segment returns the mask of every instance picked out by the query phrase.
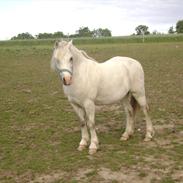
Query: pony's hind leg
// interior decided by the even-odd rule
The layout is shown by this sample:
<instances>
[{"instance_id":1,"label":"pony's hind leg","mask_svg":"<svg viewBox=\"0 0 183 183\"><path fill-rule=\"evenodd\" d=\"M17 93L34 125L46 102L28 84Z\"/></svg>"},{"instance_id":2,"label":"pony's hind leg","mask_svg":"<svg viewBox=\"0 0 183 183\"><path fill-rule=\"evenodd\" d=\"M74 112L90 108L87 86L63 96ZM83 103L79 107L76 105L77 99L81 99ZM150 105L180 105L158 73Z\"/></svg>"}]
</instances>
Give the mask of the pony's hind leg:
<instances>
[{"instance_id":1,"label":"pony's hind leg","mask_svg":"<svg viewBox=\"0 0 183 183\"><path fill-rule=\"evenodd\" d=\"M153 137L155 132L154 133L154 129L150 118L148 114L148 106L146 106L148 105L141 107L143 112L145 116L146 124L146 133L144 141L148 141L152 140Z\"/></svg>"},{"instance_id":2,"label":"pony's hind leg","mask_svg":"<svg viewBox=\"0 0 183 183\"><path fill-rule=\"evenodd\" d=\"M122 135L120 139L120 140L125 141L129 139L129 137L133 135L134 131L134 127L135 111L131 103L131 94L129 94L124 98L123 103L125 109L126 117L127 122L126 120L126 127L125 131Z\"/></svg>"},{"instance_id":3,"label":"pony's hind leg","mask_svg":"<svg viewBox=\"0 0 183 183\"><path fill-rule=\"evenodd\" d=\"M145 95L142 96L141 94L141 96L136 94L135 92L133 95L137 101L142 110L145 117L146 125L146 133L144 141L149 141L153 138L154 134L154 129L150 118L148 113L148 109L149 109L147 104Z\"/></svg>"},{"instance_id":4,"label":"pony's hind leg","mask_svg":"<svg viewBox=\"0 0 183 183\"><path fill-rule=\"evenodd\" d=\"M85 117L86 115L84 109L80 107L75 104L71 103L71 104L75 111L78 116L81 123L81 140L79 144L78 150L80 151L84 150L87 146L89 141L89 136L87 126Z\"/></svg>"}]
</instances>

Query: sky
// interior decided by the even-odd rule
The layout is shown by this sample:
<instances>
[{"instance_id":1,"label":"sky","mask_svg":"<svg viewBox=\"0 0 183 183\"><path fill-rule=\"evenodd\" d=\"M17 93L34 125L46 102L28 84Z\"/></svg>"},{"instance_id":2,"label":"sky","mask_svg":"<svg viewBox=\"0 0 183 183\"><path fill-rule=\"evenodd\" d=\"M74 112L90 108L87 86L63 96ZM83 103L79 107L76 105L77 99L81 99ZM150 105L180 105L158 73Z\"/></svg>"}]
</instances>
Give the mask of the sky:
<instances>
[{"instance_id":1,"label":"sky","mask_svg":"<svg viewBox=\"0 0 183 183\"><path fill-rule=\"evenodd\" d=\"M183 19L183 0L111 0L0 0L0 40L6 40L20 33L28 32L34 36L40 33L46 32L51 33L61 31L65 34L74 34L76 30L83 26L87 26L91 30L99 28L107 28L112 31L112 36L117 36L130 35L135 33L135 27L142 24L148 26L150 32L157 30L158 32L167 33L170 26L175 26L177 21Z\"/></svg>"}]
</instances>

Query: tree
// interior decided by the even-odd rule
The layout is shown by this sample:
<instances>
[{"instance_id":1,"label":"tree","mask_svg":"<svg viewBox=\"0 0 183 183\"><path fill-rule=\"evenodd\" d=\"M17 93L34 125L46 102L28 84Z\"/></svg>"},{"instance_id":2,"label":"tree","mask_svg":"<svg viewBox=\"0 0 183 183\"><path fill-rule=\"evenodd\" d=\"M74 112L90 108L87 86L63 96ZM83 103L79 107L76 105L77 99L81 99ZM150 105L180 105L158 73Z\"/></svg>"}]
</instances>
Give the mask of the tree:
<instances>
[{"instance_id":1,"label":"tree","mask_svg":"<svg viewBox=\"0 0 183 183\"><path fill-rule=\"evenodd\" d=\"M52 38L61 38L65 37L63 33L64 32L58 32L60 31L56 32L52 35Z\"/></svg>"},{"instance_id":2,"label":"tree","mask_svg":"<svg viewBox=\"0 0 183 183\"><path fill-rule=\"evenodd\" d=\"M112 35L110 30L106 28L105 29L99 28L98 29L94 29L93 32L93 36L96 37L111 37Z\"/></svg>"},{"instance_id":3,"label":"tree","mask_svg":"<svg viewBox=\"0 0 183 183\"><path fill-rule=\"evenodd\" d=\"M168 31L169 34L174 34L175 32L173 26L171 26Z\"/></svg>"},{"instance_id":4,"label":"tree","mask_svg":"<svg viewBox=\"0 0 183 183\"><path fill-rule=\"evenodd\" d=\"M36 35L36 38L39 39L45 39L52 38L52 33L38 33L40 34Z\"/></svg>"},{"instance_id":5,"label":"tree","mask_svg":"<svg viewBox=\"0 0 183 183\"><path fill-rule=\"evenodd\" d=\"M183 33L183 20L179 20L176 24L176 32L179 33Z\"/></svg>"},{"instance_id":6,"label":"tree","mask_svg":"<svg viewBox=\"0 0 183 183\"><path fill-rule=\"evenodd\" d=\"M58 32L50 33L40 33L37 35L36 36L37 39L45 39L56 38L60 38L67 37L62 33L64 32L56 31Z\"/></svg>"},{"instance_id":7,"label":"tree","mask_svg":"<svg viewBox=\"0 0 183 183\"><path fill-rule=\"evenodd\" d=\"M144 25L140 25L135 28L135 29L137 33L137 35L141 35L145 34L146 35L151 33L148 31L148 26Z\"/></svg>"},{"instance_id":8,"label":"tree","mask_svg":"<svg viewBox=\"0 0 183 183\"><path fill-rule=\"evenodd\" d=\"M16 36L12 37L11 40L24 39L34 39L34 38L30 33L26 32L27 33L21 33Z\"/></svg>"},{"instance_id":9,"label":"tree","mask_svg":"<svg viewBox=\"0 0 183 183\"><path fill-rule=\"evenodd\" d=\"M90 31L88 27L80 27L79 30L76 31L76 33L77 33L79 37L92 37L92 31Z\"/></svg>"}]
</instances>

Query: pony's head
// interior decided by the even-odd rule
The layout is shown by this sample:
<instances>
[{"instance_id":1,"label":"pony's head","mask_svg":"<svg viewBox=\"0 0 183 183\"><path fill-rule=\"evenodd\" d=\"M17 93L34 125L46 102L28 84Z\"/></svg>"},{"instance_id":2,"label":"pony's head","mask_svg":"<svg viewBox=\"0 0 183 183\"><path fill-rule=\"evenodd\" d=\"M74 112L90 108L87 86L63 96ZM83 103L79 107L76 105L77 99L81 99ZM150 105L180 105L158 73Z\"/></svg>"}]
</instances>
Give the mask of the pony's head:
<instances>
[{"instance_id":1,"label":"pony's head","mask_svg":"<svg viewBox=\"0 0 183 183\"><path fill-rule=\"evenodd\" d=\"M73 56L71 51L72 43L72 39L70 42L62 41L56 41L54 47L53 55L51 61L51 68L59 73L64 85L71 85L72 81L73 67Z\"/></svg>"}]
</instances>

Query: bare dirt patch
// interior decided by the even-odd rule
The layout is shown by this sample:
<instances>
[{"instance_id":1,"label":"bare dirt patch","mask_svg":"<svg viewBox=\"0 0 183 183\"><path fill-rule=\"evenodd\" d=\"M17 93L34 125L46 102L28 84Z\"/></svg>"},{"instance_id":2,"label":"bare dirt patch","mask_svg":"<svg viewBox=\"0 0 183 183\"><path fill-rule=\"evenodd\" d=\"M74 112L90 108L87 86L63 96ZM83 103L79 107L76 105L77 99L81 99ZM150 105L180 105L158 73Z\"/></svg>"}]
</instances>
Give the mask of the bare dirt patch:
<instances>
[{"instance_id":1,"label":"bare dirt patch","mask_svg":"<svg viewBox=\"0 0 183 183\"><path fill-rule=\"evenodd\" d=\"M54 183L56 181L63 180L64 176L66 173L61 171L57 172L55 172L45 175L47 174L37 175L35 179L30 181L29 183Z\"/></svg>"},{"instance_id":2,"label":"bare dirt patch","mask_svg":"<svg viewBox=\"0 0 183 183\"><path fill-rule=\"evenodd\" d=\"M135 170L127 168L123 168L119 171L111 171L110 169L106 168L101 168L99 172L98 171L98 175L104 179L106 183L108 182L115 181L125 183L150 183L153 178L156 177L156 179L159 179L155 173L151 172L143 173L143 174Z\"/></svg>"},{"instance_id":3,"label":"bare dirt patch","mask_svg":"<svg viewBox=\"0 0 183 183\"><path fill-rule=\"evenodd\" d=\"M75 176L74 177L75 180L79 181L83 180L81 181L87 180L87 177L90 173L91 175L93 171L94 173L94 169L92 168L80 168L77 172Z\"/></svg>"},{"instance_id":4,"label":"bare dirt patch","mask_svg":"<svg viewBox=\"0 0 183 183\"><path fill-rule=\"evenodd\" d=\"M177 181L178 182L183 182L183 170L178 170L174 171L172 175L173 179Z\"/></svg>"}]
</instances>

